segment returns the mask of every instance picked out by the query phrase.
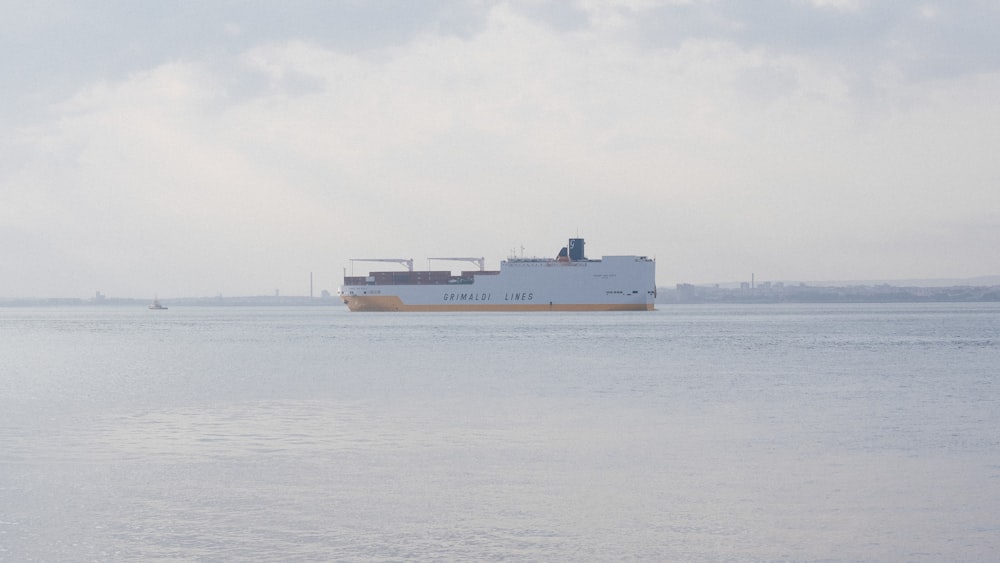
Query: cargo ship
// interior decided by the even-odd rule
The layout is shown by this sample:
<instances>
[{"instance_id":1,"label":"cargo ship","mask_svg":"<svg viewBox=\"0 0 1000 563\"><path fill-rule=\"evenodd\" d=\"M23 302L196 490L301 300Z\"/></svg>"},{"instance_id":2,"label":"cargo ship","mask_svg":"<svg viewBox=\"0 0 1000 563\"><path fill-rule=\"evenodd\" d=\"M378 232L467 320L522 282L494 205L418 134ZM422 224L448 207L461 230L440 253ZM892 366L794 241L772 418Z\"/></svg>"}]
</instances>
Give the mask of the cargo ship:
<instances>
[{"instance_id":1,"label":"cargo ship","mask_svg":"<svg viewBox=\"0 0 1000 563\"><path fill-rule=\"evenodd\" d=\"M365 276L346 276L337 294L351 311L403 311L426 312L455 311L653 311L656 292L654 259L637 255L604 256L599 259L586 259L584 239L572 237L554 258L511 257L501 262L499 270L486 270L484 258L429 258L429 260L468 261L478 265L480 269L463 271L456 275L449 270L413 271L413 259L380 258L352 259L352 269L355 262L397 262L407 267L407 271L374 271Z\"/></svg>"}]
</instances>

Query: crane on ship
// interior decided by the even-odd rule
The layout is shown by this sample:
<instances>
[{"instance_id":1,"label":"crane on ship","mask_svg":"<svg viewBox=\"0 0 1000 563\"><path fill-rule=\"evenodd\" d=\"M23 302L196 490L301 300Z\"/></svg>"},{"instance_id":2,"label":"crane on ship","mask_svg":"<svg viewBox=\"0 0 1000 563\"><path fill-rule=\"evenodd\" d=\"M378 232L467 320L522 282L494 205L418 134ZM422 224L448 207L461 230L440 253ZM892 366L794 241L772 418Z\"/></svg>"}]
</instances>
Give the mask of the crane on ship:
<instances>
[{"instance_id":1,"label":"crane on ship","mask_svg":"<svg viewBox=\"0 0 1000 563\"><path fill-rule=\"evenodd\" d=\"M485 259L482 257L437 257L435 258L428 258L428 260L455 261L462 261L476 263L479 267L479 271L485 271Z\"/></svg>"},{"instance_id":2,"label":"crane on ship","mask_svg":"<svg viewBox=\"0 0 1000 563\"><path fill-rule=\"evenodd\" d=\"M353 262L383 262L398 263L407 267L408 271L413 272L413 259L391 258L355 258L350 260L353 272Z\"/></svg>"}]
</instances>

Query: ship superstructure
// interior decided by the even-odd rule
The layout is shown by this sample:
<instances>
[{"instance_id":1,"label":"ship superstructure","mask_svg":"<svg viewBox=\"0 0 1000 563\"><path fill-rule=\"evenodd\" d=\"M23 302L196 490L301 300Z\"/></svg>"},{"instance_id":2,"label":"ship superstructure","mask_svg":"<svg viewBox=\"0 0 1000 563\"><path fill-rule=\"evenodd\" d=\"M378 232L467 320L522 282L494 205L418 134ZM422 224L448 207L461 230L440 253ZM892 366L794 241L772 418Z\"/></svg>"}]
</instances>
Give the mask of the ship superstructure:
<instances>
[{"instance_id":1,"label":"ship superstructure","mask_svg":"<svg viewBox=\"0 0 1000 563\"><path fill-rule=\"evenodd\" d=\"M555 258L510 258L501 262L499 270L486 270L483 258L437 258L432 260L461 260L476 262L480 269L463 271L456 275L449 270L413 271L413 259L357 259L353 261L380 261L400 263L408 267L407 271L374 271L365 276L346 276L338 294L351 311L626 311L653 310L656 292L655 281L655 261L645 256L605 256L600 259L587 259L584 252L584 238L572 238Z\"/></svg>"}]
</instances>

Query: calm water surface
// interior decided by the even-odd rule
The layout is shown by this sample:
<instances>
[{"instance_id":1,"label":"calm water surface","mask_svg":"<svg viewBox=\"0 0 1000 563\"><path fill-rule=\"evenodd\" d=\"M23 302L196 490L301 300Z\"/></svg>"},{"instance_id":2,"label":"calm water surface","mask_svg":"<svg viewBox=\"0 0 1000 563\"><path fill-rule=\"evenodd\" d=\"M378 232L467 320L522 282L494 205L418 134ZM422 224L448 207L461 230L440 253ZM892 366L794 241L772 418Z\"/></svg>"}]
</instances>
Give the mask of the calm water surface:
<instances>
[{"instance_id":1,"label":"calm water surface","mask_svg":"<svg viewBox=\"0 0 1000 563\"><path fill-rule=\"evenodd\" d=\"M160 312L119 308L0 309L0 561L152 560L690 560L994 560L1000 549L1000 310L997 304L663 306L653 313L351 314L340 308L173 308Z\"/></svg>"}]
</instances>

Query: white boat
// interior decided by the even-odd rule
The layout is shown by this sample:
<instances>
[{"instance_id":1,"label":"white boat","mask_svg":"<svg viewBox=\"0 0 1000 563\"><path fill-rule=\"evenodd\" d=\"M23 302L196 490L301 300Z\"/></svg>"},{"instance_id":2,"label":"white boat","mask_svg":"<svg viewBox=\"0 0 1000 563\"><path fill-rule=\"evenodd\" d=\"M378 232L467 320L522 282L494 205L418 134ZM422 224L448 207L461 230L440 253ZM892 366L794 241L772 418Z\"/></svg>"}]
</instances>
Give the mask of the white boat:
<instances>
[{"instance_id":1,"label":"white boat","mask_svg":"<svg viewBox=\"0 0 1000 563\"><path fill-rule=\"evenodd\" d=\"M432 260L460 260L476 262L481 269L453 275L451 271L412 271L413 259L355 259L351 261L399 262L407 265L408 271L387 271L371 272L366 276L345 276L343 285L338 289L338 295L351 311L630 311L653 310L656 293L655 276L655 260L637 255L605 256L600 259L587 259L584 253L584 239L574 238L553 258L510 258L501 262L499 270L485 271L483 258L432 258Z\"/></svg>"},{"instance_id":2,"label":"white boat","mask_svg":"<svg viewBox=\"0 0 1000 563\"><path fill-rule=\"evenodd\" d=\"M165 306L164 306L159 302L158 298L154 297L154 299L150 305L148 307L149 309L154 310L166 310L169 308Z\"/></svg>"}]
</instances>

